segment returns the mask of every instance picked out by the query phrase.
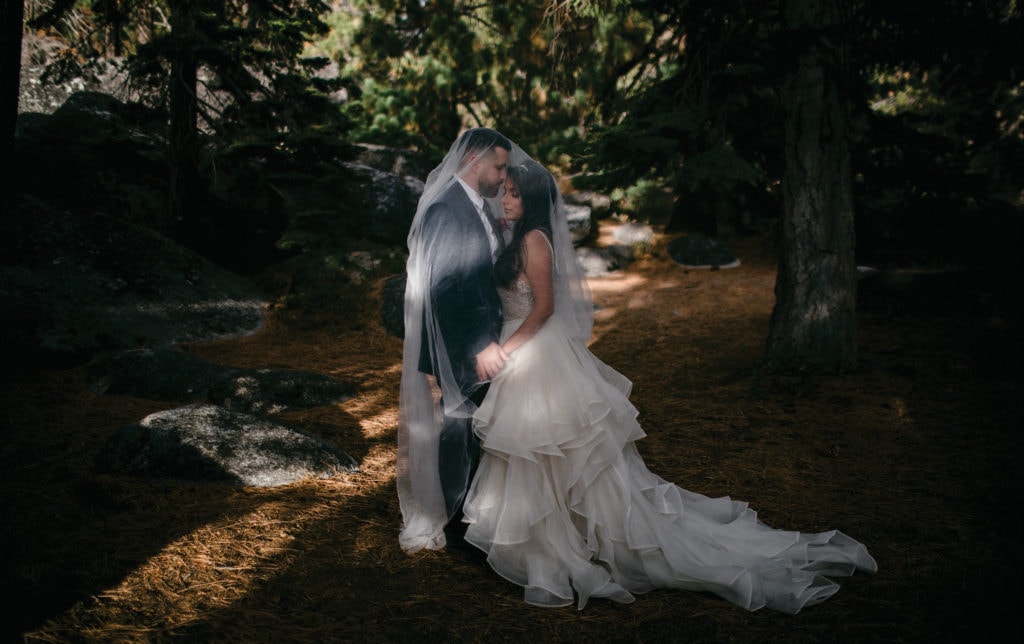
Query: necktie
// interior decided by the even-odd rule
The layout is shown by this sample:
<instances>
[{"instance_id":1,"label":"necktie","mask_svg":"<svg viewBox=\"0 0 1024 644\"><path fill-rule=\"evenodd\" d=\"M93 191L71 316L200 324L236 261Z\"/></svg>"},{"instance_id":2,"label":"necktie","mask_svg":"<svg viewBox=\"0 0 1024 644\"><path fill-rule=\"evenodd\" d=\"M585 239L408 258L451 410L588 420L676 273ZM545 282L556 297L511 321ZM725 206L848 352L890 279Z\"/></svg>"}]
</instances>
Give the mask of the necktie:
<instances>
[{"instance_id":1,"label":"necktie","mask_svg":"<svg viewBox=\"0 0 1024 644\"><path fill-rule=\"evenodd\" d=\"M489 202L484 200L483 211L491 227L491 231L497 243L494 245L493 260L498 256L504 248L504 237L501 229L493 215Z\"/></svg>"}]
</instances>

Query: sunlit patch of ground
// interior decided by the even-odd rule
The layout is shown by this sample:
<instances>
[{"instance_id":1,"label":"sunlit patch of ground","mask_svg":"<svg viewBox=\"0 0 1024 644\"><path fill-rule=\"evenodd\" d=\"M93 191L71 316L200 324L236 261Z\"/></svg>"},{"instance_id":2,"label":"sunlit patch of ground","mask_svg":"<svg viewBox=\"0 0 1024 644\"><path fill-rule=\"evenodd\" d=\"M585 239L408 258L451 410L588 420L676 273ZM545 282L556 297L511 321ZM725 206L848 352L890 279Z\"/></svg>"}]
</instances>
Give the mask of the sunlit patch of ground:
<instances>
[{"instance_id":1,"label":"sunlit patch of ground","mask_svg":"<svg viewBox=\"0 0 1024 644\"><path fill-rule=\"evenodd\" d=\"M748 500L769 525L814 531L837 527L863 541L879 561L879 574L853 576L834 598L795 617L763 611L750 614L708 594L655 590L627 607L594 599L585 610L531 608L521 602L521 590L474 562L443 551L405 555L398 547L399 510L394 490L394 444L402 343L381 331L372 295L353 319L350 307L274 312L264 331L251 337L187 347L190 352L227 365L288 367L324 373L358 385L358 394L344 403L284 414L283 418L330 440L360 461L362 471L270 489L236 488L96 475L90 465L103 440L119 427L176 403L89 394L79 370L25 372L3 386L2 499L8 639L47 642L245 641L672 642L973 641L980 632L1016 631L1020 531L1020 448L1018 386L974 371L966 351L981 321L956 316L923 318L861 315L859 372L836 377L771 376L758 372L773 303L774 261L758 239L733 239L742 266L724 271L687 270L672 262L659 244L621 273L591 280L598 309L591 349L634 381L633 397L648 435L639 445L652 470L690 490Z\"/></svg>"}]
</instances>

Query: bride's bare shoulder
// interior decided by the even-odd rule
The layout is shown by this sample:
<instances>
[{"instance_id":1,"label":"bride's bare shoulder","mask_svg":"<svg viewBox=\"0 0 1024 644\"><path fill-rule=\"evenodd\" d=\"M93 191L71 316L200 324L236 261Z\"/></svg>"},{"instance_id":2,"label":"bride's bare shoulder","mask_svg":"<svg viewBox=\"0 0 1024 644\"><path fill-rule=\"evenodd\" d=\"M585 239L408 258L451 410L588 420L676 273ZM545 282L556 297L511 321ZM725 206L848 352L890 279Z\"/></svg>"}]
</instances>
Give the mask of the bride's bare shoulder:
<instances>
[{"instance_id":1,"label":"bride's bare shoulder","mask_svg":"<svg viewBox=\"0 0 1024 644\"><path fill-rule=\"evenodd\" d=\"M529 250L533 251L542 249L546 249L550 255L552 248L551 241L547 234L542 229L534 229L524 233L523 242Z\"/></svg>"}]
</instances>

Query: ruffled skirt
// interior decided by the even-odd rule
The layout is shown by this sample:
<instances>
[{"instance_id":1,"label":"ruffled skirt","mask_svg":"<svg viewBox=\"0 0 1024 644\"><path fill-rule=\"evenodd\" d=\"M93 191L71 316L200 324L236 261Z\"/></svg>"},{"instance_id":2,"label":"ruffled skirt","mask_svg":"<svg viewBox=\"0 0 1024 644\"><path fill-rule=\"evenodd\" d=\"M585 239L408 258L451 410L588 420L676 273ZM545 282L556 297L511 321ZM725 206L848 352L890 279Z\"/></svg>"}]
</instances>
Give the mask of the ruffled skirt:
<instances>
[{"instance_id":1,"label":"ruffled skirt","mask_svg":"<svg viewBox=\"0 0 1024 644\"><path fill-rule=\"evenodd\" d=\"M630 603L635 595L660 587L713 592L750 611L765 607L789 613L823 601L839 589L828 577L852 575L855 570L876 571L877 564L863 545L837 530L813 534L769 528L746 504L726 497L711 498L680 488L649 471L633 443L645 435L637 421L638 412L629 401L630 381L594 356L583 343L569 338L552 317L539 333L512 355L513 359L494 381L473 422L484 452L464 507L468 541L486 553L488 563L499 575L524 588L525 602L540 606L585 606L592 596ZM505 323L505 338L513 332L519 321Z\"/></svg>"}]
</instances>

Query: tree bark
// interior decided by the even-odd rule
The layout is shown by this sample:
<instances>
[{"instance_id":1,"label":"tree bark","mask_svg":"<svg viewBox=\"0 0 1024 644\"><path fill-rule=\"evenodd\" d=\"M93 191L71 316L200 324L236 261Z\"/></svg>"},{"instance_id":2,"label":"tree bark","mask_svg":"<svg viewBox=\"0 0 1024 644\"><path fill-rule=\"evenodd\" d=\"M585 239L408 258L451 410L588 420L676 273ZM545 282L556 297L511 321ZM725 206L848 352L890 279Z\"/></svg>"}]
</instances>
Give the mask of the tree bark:
<instances>
[{"instance_id":1,"label":"tree bark","mask_svg":"<svg viewBox=\"0 0 1024 644\"><path fill-rule=\"evenodd\" d=\"M771 318L767 350L769 362L777 367L808 368L824 372L842 372L856 368L856 282L854 222L849 145L849 103L842 91L845 70L842 37L842 17L838 0L792 0L785 3L785 19L792 34L791 43L798 43L794 68L786 78L785 169L783 179L783 217L775 305Z\"/></svg>"},{"instance_id":2,"label":"tree bark","mask_svg":"<svg viewBox=\"0 0 1024 644\"><path fill-rule=\"evenodd\" d=\"M174 0L171 4L171 17L170 22L177 46L172 58L169 93L170 142L169 149L170 180L169 189L169 232L180 238L188 238L197 234L198 218L197 198L201 193L201 184L198 166L199 144L197 88L198 80L197 64L191 45L195 40L195 29L192 0Z\"/></svg>"},{"instance_id":3,"label":"tree bark","mask_svg":"<svg viewBox=\"0 0 1024 644\"><path fill-rule=\"evenodd\" d=\"M20 70L24 8L23 0L0 0L0 59L0 137L0 159L7 163L14 159L15 137L20 91ZM8 212L13 193L13 186L9 185L13 174L8 165L2 173L4 179L0 187L0 202L3 212Z\"/></svg>"}]
</instances>

